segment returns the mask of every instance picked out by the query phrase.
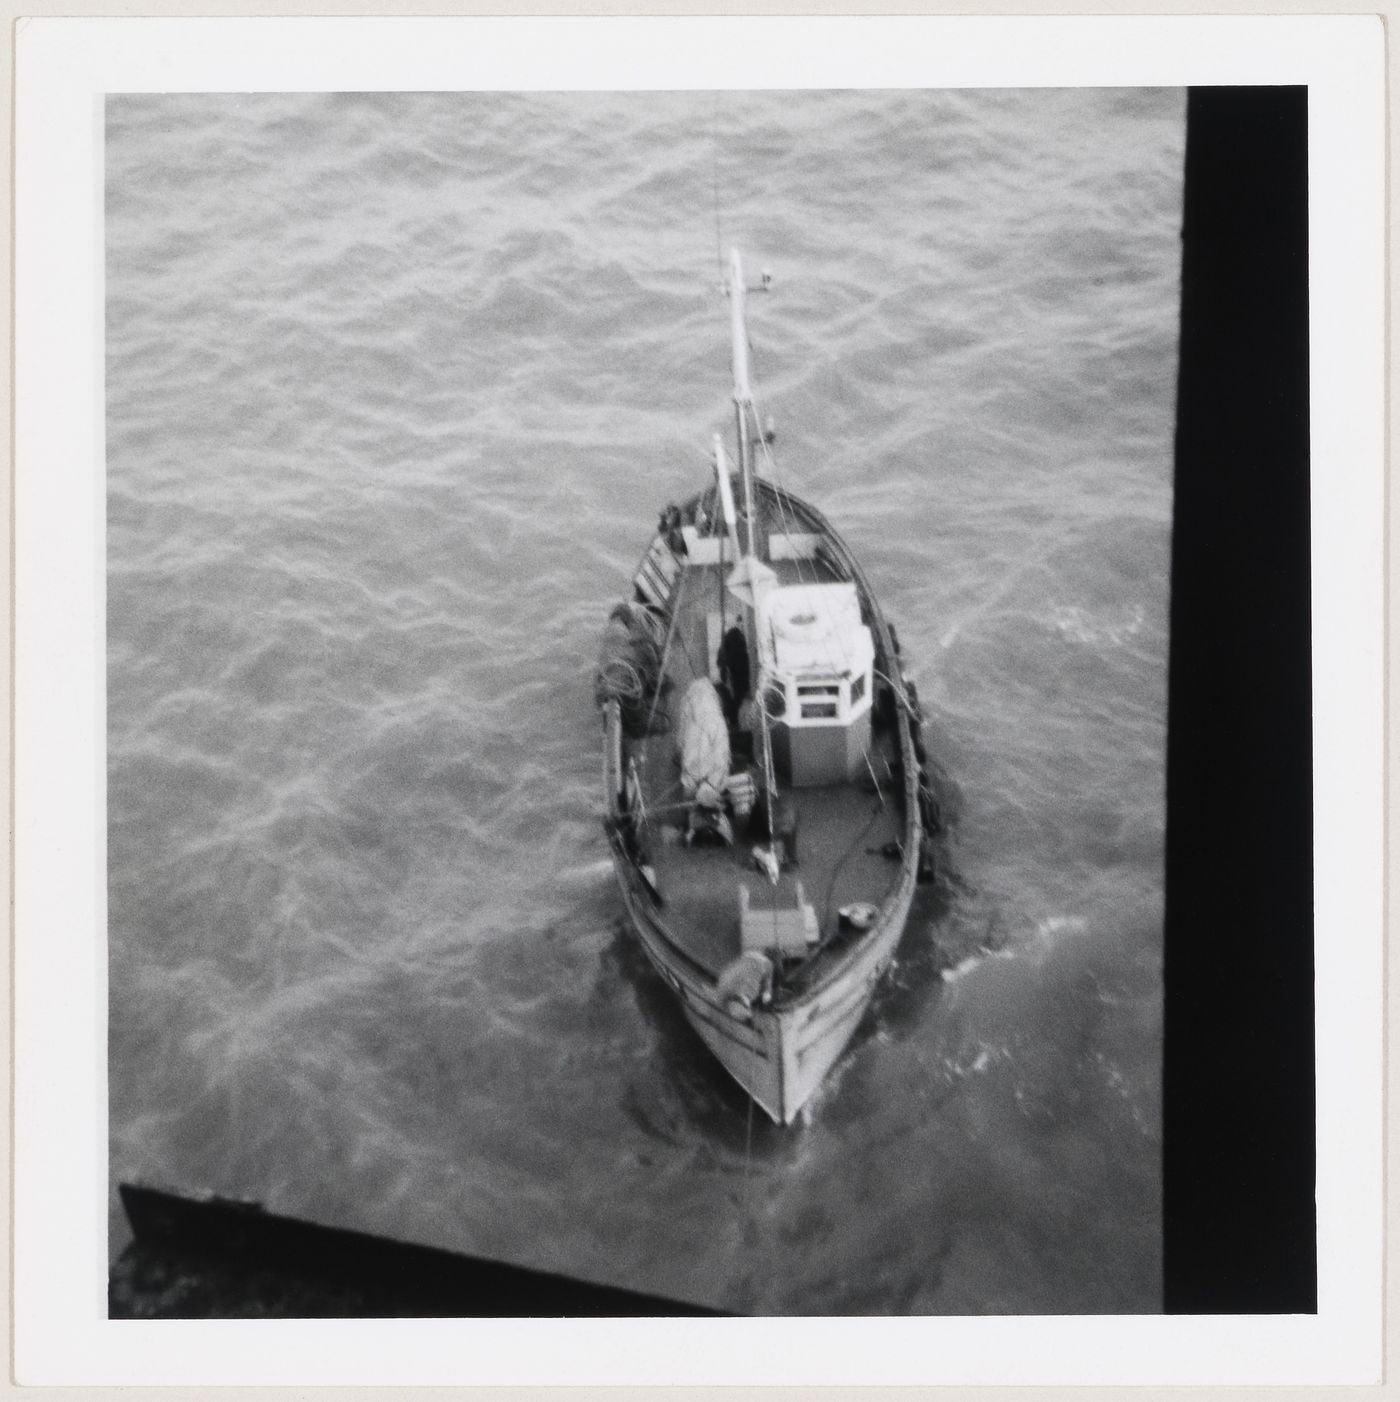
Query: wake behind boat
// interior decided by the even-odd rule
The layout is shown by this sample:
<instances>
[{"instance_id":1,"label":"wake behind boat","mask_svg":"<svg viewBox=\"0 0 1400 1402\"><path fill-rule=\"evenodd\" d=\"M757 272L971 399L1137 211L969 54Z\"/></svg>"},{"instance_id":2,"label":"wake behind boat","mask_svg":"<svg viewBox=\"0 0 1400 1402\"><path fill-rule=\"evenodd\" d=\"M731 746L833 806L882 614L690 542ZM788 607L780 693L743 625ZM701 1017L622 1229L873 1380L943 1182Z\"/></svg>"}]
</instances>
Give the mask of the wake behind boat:
<instances>
[{"instance_id":1,"label":"wake behind boat","mask_svg":"<svg viewBox=\"0 0 1400 1402\"><path fill-rule=\"evenodd\" d=\"M773 481L770 436L760 431L749 375L744 273L736 251L729 272L737 461L731 466L719 434L713 439L714 481L682 505L667 507L624 599L609 616L595 684L605 730L606 826L627 912L650 962L679 999L688 1022L739 1084L777 1123L791 1123L849 1042L902 936L918 880L932 877L938 810L927 772L917 694L902 671L897 640L855 558L822 513Z\"/></svg>"}]
</instances>

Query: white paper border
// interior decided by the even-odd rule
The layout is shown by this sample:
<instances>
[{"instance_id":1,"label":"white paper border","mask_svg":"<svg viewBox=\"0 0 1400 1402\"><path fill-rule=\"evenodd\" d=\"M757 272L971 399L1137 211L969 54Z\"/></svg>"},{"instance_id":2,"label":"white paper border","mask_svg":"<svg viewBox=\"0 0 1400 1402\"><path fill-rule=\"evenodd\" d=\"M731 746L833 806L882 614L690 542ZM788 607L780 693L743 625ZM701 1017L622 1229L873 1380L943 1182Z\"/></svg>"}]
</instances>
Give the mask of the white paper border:
<instances>
[{"instance_id":1,"label":"white paper border","mask_svg":"<svg viewBox=\"0 0 1400 1402\"><path fill-rule=\"evenodd\" d=\"M17 1380L26 1384L533 1384L1368 1383L1380 1375L1382 1039L1383 48L1379 20L1363 17L22 20L17 35L16 521L15 1345ZM109 1321L105 1318L105 802L101 317L101 96L104 92L1096 85L1304 83L1310 85L1320 1309L1316 1317L584 1321Z\"/></svg>"}]
</instances>

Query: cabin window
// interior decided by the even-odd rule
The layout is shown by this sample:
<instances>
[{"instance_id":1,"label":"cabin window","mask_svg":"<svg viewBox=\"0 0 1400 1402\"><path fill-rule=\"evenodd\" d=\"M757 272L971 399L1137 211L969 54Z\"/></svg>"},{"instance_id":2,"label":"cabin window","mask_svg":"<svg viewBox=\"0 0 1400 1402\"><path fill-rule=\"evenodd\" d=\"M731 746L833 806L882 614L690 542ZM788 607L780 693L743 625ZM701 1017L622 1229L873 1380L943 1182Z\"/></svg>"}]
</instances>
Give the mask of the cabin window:
<instances>
[{"instance_id":1,"label":"cabin window","mask_svg":"<svg viewBox=\"0 0 1400 1402\"><path fill-rule=\"evenodd\" d=\"M837 702L811 702L803 703L801 707L801 714L804 719L834 719L837 715Z\"/></svg>"},{"instance_id":2,"label":"cabin window","mask_svg":"<svg viewBox=\"0 0 1400 1402\"><path fill-rule=\"evenodd\" d=\"M862 673L852 681L850 691L850 702L853 706L864 697L866 685L866 676Z\"/></svg>"}]
</instances>

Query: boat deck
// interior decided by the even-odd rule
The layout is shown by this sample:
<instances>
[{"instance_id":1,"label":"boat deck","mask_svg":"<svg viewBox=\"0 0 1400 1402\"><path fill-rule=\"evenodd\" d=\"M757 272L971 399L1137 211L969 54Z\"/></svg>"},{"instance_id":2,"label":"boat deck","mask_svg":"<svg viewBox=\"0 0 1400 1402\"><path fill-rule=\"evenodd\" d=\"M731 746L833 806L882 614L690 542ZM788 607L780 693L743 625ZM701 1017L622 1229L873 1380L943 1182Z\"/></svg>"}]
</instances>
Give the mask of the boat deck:
<instances>
[{"instance_id":1,"label":"boat deck","mask_svg":"<svg viewBox=\"0 0 1400 1402\"><path fill-rule=\"evenodd\" d=\"M785 867L776 889L753 862L753 848L761 839L737 831L733 848L687 847L680 841L686 827L674 733L654 735L634 747L649 819L650 851L668 929L690 957L716 975L740 953L739 887L746 884L753 908L797 907L796 886L801 883L806 901L815 908L820 941L836 940L841 906L854 902L882 903L899 883L900 863L883 855L881 849L900 839L903 823L897 782L890 769L894 738L876 732L869 751L870 766L855 782L785 789L797 812L796 863ZM724 571L719 566L687 564L676 588L677 619L666 670L674 702L696 676L716 676L715 655L725 624L733 622L738 608L732 598L722 598ZM827 567L814 560L774 562L781 583L838 578Z\"/></svg>"}]
</instances>

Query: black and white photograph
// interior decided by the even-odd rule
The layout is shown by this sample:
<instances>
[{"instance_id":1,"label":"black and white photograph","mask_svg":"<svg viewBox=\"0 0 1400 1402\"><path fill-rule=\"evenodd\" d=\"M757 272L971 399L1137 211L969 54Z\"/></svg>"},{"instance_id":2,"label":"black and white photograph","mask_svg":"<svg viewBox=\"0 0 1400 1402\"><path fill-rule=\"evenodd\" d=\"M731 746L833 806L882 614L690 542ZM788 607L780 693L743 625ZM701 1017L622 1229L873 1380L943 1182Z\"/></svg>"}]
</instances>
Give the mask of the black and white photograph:
<instances>
[{"instance_id":1,"label":"black and white photograph","mask_svg":"<svg viewBox=\"0 0 1400 1402\"><path fill-rule=\"evenodd\" d=\"M1314 667L1309 617L1319 475L1309 375L1308 87L1128 82L302 88L163 84L104 91L96 108L100 361L100 943L95 974L103 1107L105 1322L753 1317L778 1321L1319 1315L1315 1013L1332 995L1314 943Z\"/></svg>"},{"instance_id":2,"label":"black and white photograph","mask_svg":"<svg viewBox=\"0 0 1400 1402\"><path fill-rule=\"evenodd\" d=\"M744 1313L1142 1313L1160 1309L1162 954L1168 590L1185 112L1181 90L113 96L106 103L110 1064L114 1248L123 1244L117 1181L156 1181L256 1201L277 1212Z\"/></svg>"}]
</instances>

